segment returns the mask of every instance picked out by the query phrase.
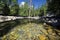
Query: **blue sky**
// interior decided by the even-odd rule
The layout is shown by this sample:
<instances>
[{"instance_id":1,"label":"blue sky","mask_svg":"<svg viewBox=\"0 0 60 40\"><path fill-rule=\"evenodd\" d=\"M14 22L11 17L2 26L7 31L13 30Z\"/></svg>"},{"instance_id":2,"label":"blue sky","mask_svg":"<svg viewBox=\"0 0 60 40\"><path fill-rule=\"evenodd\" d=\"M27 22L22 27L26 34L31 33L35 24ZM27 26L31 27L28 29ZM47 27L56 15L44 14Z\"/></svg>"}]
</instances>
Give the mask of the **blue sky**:
<instances>
[{"instance_id":1,"label":"blue sky","mask_svg":"<svg viewBox=\"0 0 60 40\"><path fill-rule=\"evenodd\" d=\"M38 8L39 5L40 7L47 2L45 1L47 0L32 0L32 4L34 4L35 8ZM18 0L18 4L22 3L20 2L25 2L25 1L29 2L29 0Z\"/></svg>"}]
</instances>

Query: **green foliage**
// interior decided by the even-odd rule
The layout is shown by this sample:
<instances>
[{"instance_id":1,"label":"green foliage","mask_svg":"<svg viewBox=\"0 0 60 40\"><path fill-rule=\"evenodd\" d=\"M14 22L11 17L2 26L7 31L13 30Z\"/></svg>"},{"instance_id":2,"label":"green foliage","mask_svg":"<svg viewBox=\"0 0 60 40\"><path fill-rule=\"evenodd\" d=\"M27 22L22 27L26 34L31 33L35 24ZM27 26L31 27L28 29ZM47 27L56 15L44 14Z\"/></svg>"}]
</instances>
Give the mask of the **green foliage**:
<instances>
[{"instance_id":1,"label":"green foliage","mask_svg":"<svg viewBox=\"0 0 60 40\"><path fill-rule=\"evenodd\" d=\"M1 0L0 3L0 11L1 15L9 15L10 14L10 10L8 5L4 2Z\"/></svg>"},{"instance_id":2,"label":"green foliage","mask_svg":"<svg viewBox=\"0 0 60 40\"><path fill-rule=\"evenodd\" d=\"M28 16L29 10L28 4L26 2L24 6L23 4L20 8L19 13L20 16Z\"/></svg>"},{"instance_id":3,"label":"green foliage","mask_svg":"<svg viewBox=\"0 0 60 40\"><path fill-rule=\"evenodd\" d=\"M51 14L60 15L60 1L56 0L47 0L48 4L48 12L51 12Z\"/></svg>"},{"instance_id":4,"label":"green foliage","mask_svg":"<svg viewBox=\"0 0 60 40\"><path fill-rule=\"evenodd\" d=\"M16 17L19 13L19 7L16 3L15 5L11 6L10 11L11 12L10 15L15 15Z\"/></svg>"},{"instance_id":5,"label":"green foliage","mask_svg":"<svg viewBox=\"0 0 60 40\"><path fill-rule=\"evenodd\" d=\"M3 14L6 15L8 14L8 15L14 15L14 16L18 16L19 14L20 16L29 16L30 13L30 16L37 16L40 15L41 16L41 15L45 15L46 14L46 6L44 5L41 8L38 8L38 9L34 9L34 6L33 7L31 7L31 10L27 2L25 2L25 4L20 7L19 6L17 2L18 0L7 0L4 2L4 0L2 1L2 3L0 3L1 5L0 5L0 8L2 7L2 8L7 5L6 9L7 8L7 10L10 10L10 13L8 13L9 11L7 12L5 9L6 13ZM7 4L5 5L5 4ZM12 5L12 4L14 4ZM6 14L7 13L7 14Z\"/></svg>"},{"instance_id":6,"label":"green foliage","mask_svg":"<svg viewBox=\"0 0 60 40\"><path fill-rule=\"evenodd\" d=\"M39 16L43 16L44 15L45 17L47 10L46 4L44 5L42 5L39 9Z\"/></svg>"},{"instance_id":7,"label":"green foliage","mask_svg":"<svg viewBox=\"0 0 60 40\"><path fill-rule=\"evenodd\" d=\"M0 13L2 11L3 12L3 15L18 15L19 12L19 6L18 7L17 0L2 0L0 1ZM12 3L13 2L13 3ZM13 5L12 5L13 4Z\"/></svg>"},{"instance_id":8,"label":"green foliage","mask_svg":"<svg viewBox=\"0 0 60 40\"><path fill-rule=\"evenodd\" d=\"M7 5L6 3L2 10L3 11L3 15L9 15L10 14L10 10L8 6Z\"/></svg>"},{"instance_id":9,"label":"green foliage","mask_svg":"<svg viewBox=\"0 0 60 40\"><path fill-rule=\"evenodd\" d=\"M17 3L17 0L12 0L13 3Z\"/></svg>"}]
</instances>

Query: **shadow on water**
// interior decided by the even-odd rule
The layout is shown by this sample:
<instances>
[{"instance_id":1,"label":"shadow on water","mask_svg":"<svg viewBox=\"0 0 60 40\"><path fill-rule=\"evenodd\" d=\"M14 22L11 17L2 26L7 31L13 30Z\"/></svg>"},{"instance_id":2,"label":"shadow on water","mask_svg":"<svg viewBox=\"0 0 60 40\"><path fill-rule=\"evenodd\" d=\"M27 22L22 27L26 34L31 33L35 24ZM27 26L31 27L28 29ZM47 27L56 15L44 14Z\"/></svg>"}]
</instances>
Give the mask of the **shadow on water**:
<instances>
[{"instance_id":1,"label":"shadow on water","mask_svg":"<svg viewBox=\"0 0 60 40\"><path fill-rule=\"evenodd\" d=\"M12 29L21 23L20 22L19 20L15 20L13 21L12 21L0 23L0 37L4 36L5 35Z\"/></svg>"},{"instance_id":2,"label":"shadow on water","mask_svg":"<svg viewBox=\"0 0 60 40\"><path fill-rule=\"evenodd\" d=\"M46 24L51 26L55 29L60 30L60 23L48 23Z\"/></svg>"},{"instance_id":3,"label":"shadow on water","mask_svg":"<svg viewBox=\"0 0 60 40\"><path fill-rule=\"evenodd\" d=\"M30 21L28 19L25 19L21 20L17 20L5 22L0 23L0 37L2 37L10 32L10 30L17 26L18 25L20 25L28 23ZM34 23L37 21L32 21Z\"/></svg>"},{"instance_id":4,"label":"shadow on water","mask_svg":"<svg viewBox=\"0 0 60 40\"><path fill-rule=\"evenodd\" d=\"M59 35L60 31L60 25L53 24L49 24L52 28L53 30L56 34L57 35L60 37L60 33Z\"/></svg>"},{"instance_id":5,"label":"shadow on water","mask_svg":"<svg viewBox=\"0 0 60 40\"><path fill-rule=\"evenodd\" d=\"M17 20L6 22L0 23L0 37L2 37L8 33L9 33L11 29L12 29L18 25L20 25L28 23L29 21L26 19L27 20L24 19L22 20ZM43 24L45 22L38 20L33 20L29 22L31 22L31 23L35 23L39 24L42 23ZM51 25L51 24L47 24L50 25L52 26L50 27L54 27L52 28L55 29L59 30L58 27L55 27ZM55 31L58 36L57 31L53 30Z\"/></svg>"},{"instance_id":6,"label":"shadow on water","mask_svg":"<svg viewBox=\"0 0 60 40\"><path fill-rule=\"evenodd\" d=\"M20 19L22 20L17 20L5 22L0 23L0 37L2 37L10 32L10 30L14 28L18 25L20 25L28 23L28 20L26 19Z\"/></svg>"}]
</instances>

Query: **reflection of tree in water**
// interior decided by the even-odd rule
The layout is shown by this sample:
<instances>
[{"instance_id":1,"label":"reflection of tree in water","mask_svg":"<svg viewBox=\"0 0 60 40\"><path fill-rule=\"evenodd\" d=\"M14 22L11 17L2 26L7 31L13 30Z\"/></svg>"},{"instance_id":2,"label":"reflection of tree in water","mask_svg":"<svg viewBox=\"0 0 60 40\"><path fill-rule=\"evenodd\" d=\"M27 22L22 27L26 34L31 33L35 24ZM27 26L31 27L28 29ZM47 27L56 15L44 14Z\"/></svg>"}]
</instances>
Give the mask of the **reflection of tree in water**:
<instances>
[{"instance_id":1,"label":"reflection of tree in water","mask_svg":"<svg viewBox=\"0 0 60 40\"><path fill-rule=\"evenodd\" d=\"M13 28L20 23L18 22L20 21L16 20L14 21L6 22L0 23L0 36L2 36L6 34Z\"/></svg>"}]
</instances>

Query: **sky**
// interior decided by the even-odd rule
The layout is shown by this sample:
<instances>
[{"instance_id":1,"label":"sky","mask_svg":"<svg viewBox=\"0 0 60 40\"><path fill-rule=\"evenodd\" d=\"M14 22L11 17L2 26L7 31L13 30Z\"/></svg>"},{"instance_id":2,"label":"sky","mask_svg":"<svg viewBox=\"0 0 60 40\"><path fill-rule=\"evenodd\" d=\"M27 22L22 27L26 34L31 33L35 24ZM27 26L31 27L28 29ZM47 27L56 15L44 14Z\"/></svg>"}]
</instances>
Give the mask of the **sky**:
<instances>
[{"instance_id":1,"label":"sky","mask_svg":"<svg viewBox=\"0 0 60 40\"><path fill-rule=\"evenodd\" d=\"M32 4L34 4L34 7L37 8L40 6L40 7L46 3L46 0L32 0ZM18 0L18 4L20 4L22 2L28 2L29 4L29 0Z\"/></svg>"}]
</instances>

